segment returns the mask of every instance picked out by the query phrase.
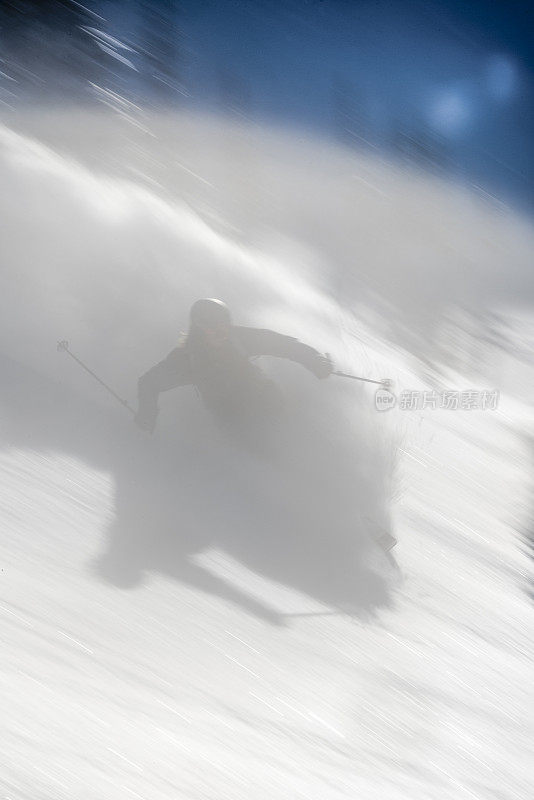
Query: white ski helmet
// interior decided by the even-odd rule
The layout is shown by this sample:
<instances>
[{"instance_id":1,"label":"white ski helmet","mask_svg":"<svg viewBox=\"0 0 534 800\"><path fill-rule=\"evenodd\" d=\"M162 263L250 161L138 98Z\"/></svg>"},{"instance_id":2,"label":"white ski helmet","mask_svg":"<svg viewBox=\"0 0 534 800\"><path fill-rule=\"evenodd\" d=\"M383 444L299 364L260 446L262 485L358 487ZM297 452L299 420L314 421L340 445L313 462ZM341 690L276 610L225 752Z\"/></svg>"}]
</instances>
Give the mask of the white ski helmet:
<instances>
[{"instance_id":1,"label":"white ski helmet","mask_svg":"<svg viewBox=\"0 0 534 800\"><path fill-rule=\"evenodd\" d=\"M191 308L190 313L190 327L208 328L223 323L232 324L231 315L227 305L223 301L212 298L204 298L196 301Z\"/></svg>"}]
</instances>

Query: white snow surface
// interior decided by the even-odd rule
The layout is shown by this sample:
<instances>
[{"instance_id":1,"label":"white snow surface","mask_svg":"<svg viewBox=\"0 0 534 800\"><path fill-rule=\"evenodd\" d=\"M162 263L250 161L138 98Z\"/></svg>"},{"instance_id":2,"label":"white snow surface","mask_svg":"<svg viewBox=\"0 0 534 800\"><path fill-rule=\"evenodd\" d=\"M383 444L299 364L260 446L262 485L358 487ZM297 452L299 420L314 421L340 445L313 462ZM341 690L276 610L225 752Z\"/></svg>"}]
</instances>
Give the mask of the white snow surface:
<instances>
[{"instance_id":1,"label":"white snow surface","mask_svg":"<svg viewBox=\"0 0 534 800\"><path fill-rule=\"evenodd\" d=\"M89 800L93 798L299 800L527 800L532 792L533 698L532 566L528 551L532 525L532 369L524 354L532 326L528 254L532 252L533 226L511 210L485 206L465 189L289 132L257 130L210 118L154 118L134 127L124 120L69 111L13 118L0 128L2 251L1 297L0 604L0 798L7 800ZM262 359L286 390L295 417L273 462L221 441L192 390L165 395L155 438L138 433L127 416L54 343L68 337L73 351L131 400L137 377L173 347L192 299L222 295L242 323L273 327L332 353L340 369L395 379L395 389L500 389L498 410L374 410L373 388L336 378L319 382L295 365ZM523 347L514 352L465 333L458 349L440 340L439 319L459 303L505 314ZM371 542L386 527L398 536L393 564Z\"/></svg>"}]
</instances>

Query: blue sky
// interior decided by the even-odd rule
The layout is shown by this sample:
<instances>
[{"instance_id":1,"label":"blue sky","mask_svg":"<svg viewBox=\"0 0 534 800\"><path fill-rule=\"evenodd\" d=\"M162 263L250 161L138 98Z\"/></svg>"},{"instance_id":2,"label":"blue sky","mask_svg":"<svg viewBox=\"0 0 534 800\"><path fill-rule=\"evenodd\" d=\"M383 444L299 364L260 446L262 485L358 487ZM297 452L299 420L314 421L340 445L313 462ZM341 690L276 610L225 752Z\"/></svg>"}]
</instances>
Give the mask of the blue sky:
<instances>
[{"instance_id":1,"label":"blue sky","mask_svg":"<svg viewBox=\"0 0 534 800\"><path fill-rule=\"evenodd\" d=\"M534 102L531 40L528 35L529 17L508 4L470 3L466 10L457 2L323 2L258 3L184 3L184 21L193 57L186 72L195 103L218 105L217 70L222 67L241 78L250 98L246 112L256 117L276 119L332 133L335 86L349 96L357 143L361 136L377 147L388 147L397 129L413 135L435 136L448 153L449 168L484 182L496 190L528 200L533 182Z\"/></svg>"}]
</instances>

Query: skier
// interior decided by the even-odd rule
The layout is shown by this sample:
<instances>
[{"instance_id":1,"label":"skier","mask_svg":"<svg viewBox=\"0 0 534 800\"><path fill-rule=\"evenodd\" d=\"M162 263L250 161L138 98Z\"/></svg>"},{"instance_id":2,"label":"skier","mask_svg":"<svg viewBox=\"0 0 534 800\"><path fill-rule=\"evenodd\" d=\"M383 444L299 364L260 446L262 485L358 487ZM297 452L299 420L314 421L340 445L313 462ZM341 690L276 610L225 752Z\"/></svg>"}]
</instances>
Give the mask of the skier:
<instances>
[{"instance_id":1,"label":"skier","mask_svg":"<svg viewBox=\"0 0 534 800\"><path fill-rule=\"evenodd\" d=\"M141 377L138 384L139 403L135 421L140 428L153 433L158 415L158 397L160 392L187 385L194 385L211 413L226 427L238 433L248 433L261 427L265 420L277 415L282 407L281 395L275 384L250 360L253 356L268 355L284 358L301 364L321 379L327 378L333 370L332 360L295 338L268 330L233 325L230 311L225 303L216 299L209 298L196 301L191 308L189 331L180 344L164 359Z\"/></svg>"}]
</instances>

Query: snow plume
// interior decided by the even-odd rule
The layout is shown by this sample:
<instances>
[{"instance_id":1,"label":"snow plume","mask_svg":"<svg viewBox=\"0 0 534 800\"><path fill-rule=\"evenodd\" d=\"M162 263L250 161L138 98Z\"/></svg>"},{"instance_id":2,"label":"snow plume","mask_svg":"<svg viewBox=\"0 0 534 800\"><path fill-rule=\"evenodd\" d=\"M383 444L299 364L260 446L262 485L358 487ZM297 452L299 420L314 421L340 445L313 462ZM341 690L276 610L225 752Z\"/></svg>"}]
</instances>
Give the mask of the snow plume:
<instances>
[{"instance_id":1,"label":"snow plume","mask_svg":"<svg viewBox=\"0 0 534 800\"><path fill-rule=\"evenodd\" d=\"M208 530L247 532L249 546L255 528L256 551L261 540L296 572L288 581L304 578L299 553L314 540L319 551L337 540L344 549L390 528L391 438L379 436L371 392L335 379L321 383L299 366L263 358L265 368L284 388L292 423L280 434L276 458L269 463L222 440L191 387L162 397L157 442L142 441L126 416L116 425L132 427L122 435L135 439L135 459L128 444L124 452L100 453L92 420L97 411L85 414L87 431L76 430L68 392L76 391L102 407L114 409L113 400L67 357L56 352L56 341L67 338L75 355L135 405L136 378L173 348L187 323L189 306L200 296L221 296L231 305L237 322L271 327L333 354L347 368L355 361L346 340L340 341L341 308L321 281L321 255L306 251L286 235L270 238L272 249L231 234L231 226L215 223L179 198L180 185L165 190L105 168L104 159L97 170L87 165L87 141L78 153L56 150L28 136L3 127L0 132L4 194L1 212L5 224L1 323L6 357L39 372L36 387L49 380L63 383L65 398L57 401L57 390L45 389L47 412L28 408L37 442L90 462L114 474L117 521L110 526L111 547L123 563L136 557L126 548L153 549L154 526L166 549L176 513L175 472L189 491L179 513L189 519L202 546ZM195 514L206 493L220 513ZM51 392L66 420L50 418ZM169 462L160 454L172 441L178 455ZM247 551L236 540L232 546L246 561ZM20 430L22 408L11 398ZM365 368L375 369L372 354L367 354ZM116 446L116 437L107 438L108 450ZM294 549L293 563L287 554L290 541ZM312 592L314 582L307 579L306 588ZM191 482L188 466L198 478ZM147 507L155 517L146 521ZM318 552L312 562L323 564ZM346 564L349 552L337 560Z\"/></svg>"},{"instance_id":2,"label":"snow plume","mask_svg":"<svg viewBox=\"0 0 534 800\"><path fill-rule=\"evenodd\" d=\"M22 133L2 127L0 135L3 221L4 331L25 345L42 365L48 337L71 336L94 364L111 370L121 360L120 380L128 392L140 362L149 363L184 325L189 304L200 295L220 294L235 305L237 320L250 323L279 321L289 332L313 340L309 343L350 357L358 321L367 321L393 342L434 361L444 357L438 346L443 315L456 306L480 313L499 304L532 306L534 295L530 278L530 256L534 243L532 224L493 199L326 143L200 117L143 117L146 132L118 117L61 111L22 116L12 122ZM25 314L43 326L36 342Z\"/></svg>"},{"instance_id":3,"label":"snow plume","mask_svg":"<svg viewBox=\"0 0 534 800\"><path fill-rule=\"evenodd\" d=\"M198 296L220 296L231 305L236 322L275 328L332 354L340 368L379 378L397 372L383 352L386 339L434 362L449 353L440 338L442 314L458 304L479 311L505 295L509 301L529 303L528 259L534 238L529 224L502 208L484 206L466 191L327 144L207 118L164 116L146 118L147 132L110 115L58 112L14 117L12 128L0 127L2 250L1 330L5 355L108 406L108 396L66 357L56 354L55 341L69 339L73 351L133 404L138 376L172 349L187 323L188 308ZM309 462L326 464L320 482L325 487L344 451L365 453L370 487L375 485L399 438L389 432L383 445L386 423L373 410L372 389L332 379L321 385L299 367L265 360L265 368L284 384L307 427L315 429L318 442L309 445ZM182 437L177 418L194 415L193 430L208 423L199 415L197 399L190 390L163 397L160 431ZM370 503L379 526L387 524L386 497ZM328 464L320 441L344 440ZM360 466L351 474L355 486L363 485ZM505 288L501 276L504 257L508 266Z\"/></svg>"},{"instance_id":4,"label":"snow plume","mask_svg":"<svg viewBox=\"0 0 534 800\"><path fill-rule=\"evenodd\" d=\"M127 413L64 354L56 353L56 340L68 338L73 351L132 403L137 377L174 347L191 303L200 296L220 296L231 305L236 322L278 329L332 354L341 370L396 379L395 390L435 388L446 373L456 388L469 388L485 347L501 345L503 383L518 357L530 359L532 282L527 271L533 232L527 221L458 187L301 137L198 118L156 117L130 127L128 120L73 111L20 117L0 129L1 309L0 527L3 535L0 606L3 700L0 787L9 798L79 797L81 785L96 797L229 798L421 799L429 797L530 798L532 613L524 586L533 572L519 539L531 526L531 407L503 394L497 411L374 410L373 387L335 377L320 382L298 365L263 357L261 364L284 390L288 412L260 451L224 437L190 388L164 394L158 430L152 439L136 429ZM400 571L370 541L393 523ZM482 316L499 301L522 315L485 330Z\"/></svg>"},{"instance_id":5,"label":"snow plume","mask_svg":"<svg viewBox=\"0 0 534 800\"><path fill-rule=\"evenodd\" d=\"M119 382L131 381L138 373L139 365L145 364L164 347L173 345L187 321L189 306L199 295L220 294L236 306L236 317L249 320L263 308L291 308L295 316L292 326L297 330L304 315L330 317L335 309L332 302L288 265L251 247L245 247L218 233L183 202L165 199L144 186L86 169L79 161L59 155L43 145L4 128L0 130L3 178L2 215L4 226L2 331L10 344L10 354L36 366L50 362L51 342L66 333L75 337L73 342L96 368L120 367Z\"/></svg>"},{"instance_id":6,"label":"snow plume","mask_svg":"<svg viewBox=\"0 0 534 800\"><path fill-rule=\"evenodd\" d=\"M337 148L310 141L295 142L288 134L258 131L208 118L155 117L147 121L149 134L107 115L57 114L25 116L0 129L2 184L3 255L1 329L5 354L105 406L114 402L66 357L56 354L55 341L68 338L75 353L133 404L138 376L172 349L186 324L189 307L198 296L220 296L231 305L236 322L271 327L331 353L340 368L379 378L397 371L383 354L377 332L421 354L432 352L440 311L458 302L489 302L498 289L502 252L508 246L510 293L520 292L532 232L512 215L479 206L468 193ZM376 529L390 526L391 463L399 438L373 410L372 389L334 379L321 384L299 367L264 359L264 366L285 388L300 420L291 433L302 459L291 467L291 482L295 509L309 504L322 528L351 528L351 519L371 519ZM210 424L191 389L163 396L159 435L193 447ZM251 478L250 462L233 454L234 464ZM272 492L284 495L276 480ZM258 473L259 488L268 478Z\"/></svg>"}]
</instances>

